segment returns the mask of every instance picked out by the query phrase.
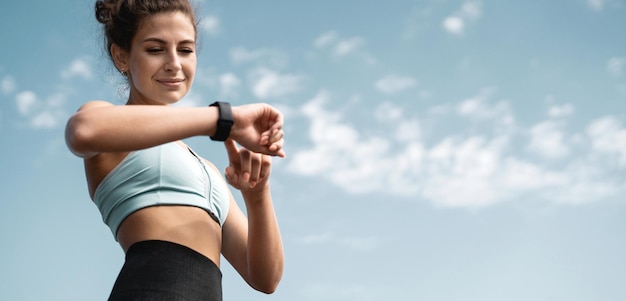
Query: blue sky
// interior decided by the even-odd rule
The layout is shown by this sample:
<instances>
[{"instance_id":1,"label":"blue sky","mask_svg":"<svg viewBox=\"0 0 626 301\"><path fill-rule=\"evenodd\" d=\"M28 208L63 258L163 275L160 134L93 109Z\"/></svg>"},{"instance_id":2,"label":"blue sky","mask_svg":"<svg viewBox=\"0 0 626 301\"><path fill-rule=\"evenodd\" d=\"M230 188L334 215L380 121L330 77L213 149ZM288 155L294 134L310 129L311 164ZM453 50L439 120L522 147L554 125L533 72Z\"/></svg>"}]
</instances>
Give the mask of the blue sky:
<instances>
[{"instance_id":1,"label":"blue sky","mask_svg":"<svg viewBox=\"0 0 626 301\"><path fill-rule=\"evenodd\" d=\"M237 104L262 101L277 106L286 114L286 159L274 160L272 185L286 252L286 272L276 294L267 296L252 291L227 264L223 264L225 300L624 300L626 271L626 202L626 1L618 0L495 1L491 0L355 1L202 1L198 4L202 23L198 70L193 90L179 105L204 106L218 99ZM0 208L0 300L105 300L123 262L123 254L88 197L81 161L68 152L62 134L66 119L86 100L100 99L124 104L125 86L106 58L90 1L7 1L0 3L0 145L1 155ZM226 156L222 146L204 137L187 141L200 153L224 169Z\"/></svg>"}]
</instances>

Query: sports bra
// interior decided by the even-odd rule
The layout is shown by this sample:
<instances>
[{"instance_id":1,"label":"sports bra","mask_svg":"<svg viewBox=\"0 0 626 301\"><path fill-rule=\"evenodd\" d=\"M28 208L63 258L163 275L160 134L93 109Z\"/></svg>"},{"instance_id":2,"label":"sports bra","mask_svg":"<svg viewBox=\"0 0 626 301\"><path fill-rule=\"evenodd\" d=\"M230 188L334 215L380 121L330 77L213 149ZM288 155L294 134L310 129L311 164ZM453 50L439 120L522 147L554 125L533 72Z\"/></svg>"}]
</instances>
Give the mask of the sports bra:
<instances>
[{"instance_id":1,"label":"sports bra","mask_svg":"<svg viewBox=\"0 0 626 301\"><path fill-rule=\"evenodd\" d=\"M94 202L99 209L104 223L108 225L117 242L117 231L124 219L134 212L147 207L163 205L182 205L199 207L205 210L222 226L228 213L229 205L229 190L227 184L215 170L211 168L194 152L189 147L188 151L175 142L165 144L141 150L130 152L99 184L94 194Z\"/></svg>"}]
</instances>

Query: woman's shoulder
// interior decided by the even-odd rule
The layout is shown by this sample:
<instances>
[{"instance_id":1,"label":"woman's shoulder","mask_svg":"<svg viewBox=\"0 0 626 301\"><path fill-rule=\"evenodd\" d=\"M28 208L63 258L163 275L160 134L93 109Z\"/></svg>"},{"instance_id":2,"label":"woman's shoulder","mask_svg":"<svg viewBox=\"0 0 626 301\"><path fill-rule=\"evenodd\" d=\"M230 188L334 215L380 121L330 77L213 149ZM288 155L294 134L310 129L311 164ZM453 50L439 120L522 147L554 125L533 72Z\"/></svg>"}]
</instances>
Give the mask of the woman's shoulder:
<instances>
[{"instance_id":1,"label":"woman's shoulder","mask_svg":"<svg viewBox=\"0 0 626 301\"><path fill-rule=\"evenodd\" d=\"M113 106L115 105L107 101L101 100L91 100L93 101L89 101L81 106L80 107L78 110L79 111L93 108L104 107Z\"/></svg>"}]
</instances>

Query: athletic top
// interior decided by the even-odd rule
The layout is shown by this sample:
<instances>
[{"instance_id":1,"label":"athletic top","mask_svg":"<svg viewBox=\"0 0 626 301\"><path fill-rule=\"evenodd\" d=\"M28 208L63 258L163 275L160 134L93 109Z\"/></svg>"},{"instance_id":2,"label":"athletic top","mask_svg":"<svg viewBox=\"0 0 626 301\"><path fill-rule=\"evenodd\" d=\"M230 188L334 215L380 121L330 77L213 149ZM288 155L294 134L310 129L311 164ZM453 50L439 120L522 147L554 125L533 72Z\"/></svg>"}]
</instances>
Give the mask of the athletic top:
<instances>
[{"instance_id":1,"label":"athletic top","mask_svg":"<svg viewBox=\"0 0 626 301\"><path fill-rule=\"evenodd\" d=\"M96 189L94 196L94 201L101 213L104 223L108 225L113 235L117 241L117 230L124 219L137 210L151 206L166 205L183 205L199 207L207 211L221 226L225 221L229 207L229 196L227 184L213 168L208 167L204 161L191 149L187 150L175 142L172 142L150 148L131 152L102 180Z\"/></svg>"}]
</instances>

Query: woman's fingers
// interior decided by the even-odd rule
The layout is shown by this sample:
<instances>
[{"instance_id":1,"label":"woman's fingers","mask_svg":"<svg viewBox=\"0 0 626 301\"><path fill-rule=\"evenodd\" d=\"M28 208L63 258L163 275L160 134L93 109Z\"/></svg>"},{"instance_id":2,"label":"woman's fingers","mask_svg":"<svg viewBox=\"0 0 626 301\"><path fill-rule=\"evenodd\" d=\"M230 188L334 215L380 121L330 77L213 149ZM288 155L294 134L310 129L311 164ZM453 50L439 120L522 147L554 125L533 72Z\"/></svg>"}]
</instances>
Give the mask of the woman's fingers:
<instances>
[{"instance_id":1,"label":"woman's fingers","mask_svg":"<svg viewBox=\"0 0 626 301\"><path fill-rule=\"evenodd\" d=\"M252 188L260 181L261 177L261 157L262 155L255 153L250 155L250 171L248 183L250 187L251 188Z\"/></svg>"},{"instance_id":2,"label":"woman's fingers","mask_svg":"<svg viewBox=\"0 0 626 301\"><path fill-rule=\"evenodd\" d=\"M260 141L261 145L267 145L279 140L283 138L284 134L283 130L282 129L282 124L275 124L271 126L268 129L261 133L261 139Z\"/></svg>"},{"instance_id":3,"label":"woman's fingers","mask_svg":"<svg viewBox=\"0 0 626 301\"><path fill-rule=\"evenodd\" d=\"M227 139L224 143L227 153L230 162L233 163L237 162L239 159L239 150L234 139Z\"/></svg>"},{"instance_id":4,"label":"woman's fingers","mask_svg":"<svg viewBox=\"0 0 626 301\"><path fill-rule=\"evenodd\" d=\"M281 127L272 130L268 132L266 141L265 145L267 145L269 151L280 157L285 157L285 153L282 149L284 141L284 132Z\"/></svg>"},{"instance_id":5,"label":"woman's fingers","mask_svg":"<svg viewBox=\"0 0 626 301\"><path fill-rule=\"evenodd\" d=\"M277 142L282 141L283 137L284 137L284 133L282 129L275 129L271 134L268 141L268 144L273 144Z\"/></svg>"},{"instance_id":6,"label":"woman's fingers","mask_svg":"<svg viewBox=\"0 0 626 301\"><path fill-rule=\"evenodd\" d=\"M230 164L225 170L225 177L230 184L239 189L253 188L260 182L268 178L271 168L271 156L253 152L245 148L239 148L234 140L230 139L224 142L228 155ZM282 133L277 133L274 137L280 137Z\"/></svg>"},{"instance_id":7,"label":"woman's fingers","mask_svg":"<svg viewBox=\"0 0 626 301\"><path fill-rule=\"evenodd\" d=\"M225 170L225 177L230 185L237 185L239 181L239 178L236 172L234 167L230 166L227 166Z\"/></svg>"},{"instance_id":8,"label":"woman's fingers","mask_svg":"<svg viewBox=\"0 0 626 301\"><path fill-rule=\"evenodd\" d=\"M261 159L260 176L261 179L265 179L269 178L271 169L271 156L265 155L261 155Z\"/></svg>"},{"instance_id":9,"label":"woman's fingers","mask_svg":"<svg viewBox=\"0 0 626 301\"><path fill-rule=\"evenodd\" d=\"M240 172L243 181L247 182L250 180L251 166L252 166L251 161L251 155L252 155L250 151L246 149L241 149L239 150L240 162Z\"/></svg>"}]
</instances>

